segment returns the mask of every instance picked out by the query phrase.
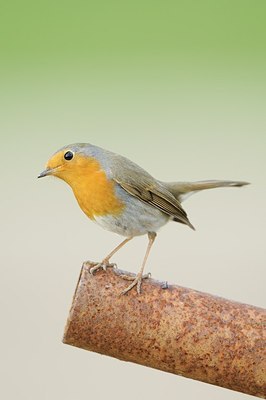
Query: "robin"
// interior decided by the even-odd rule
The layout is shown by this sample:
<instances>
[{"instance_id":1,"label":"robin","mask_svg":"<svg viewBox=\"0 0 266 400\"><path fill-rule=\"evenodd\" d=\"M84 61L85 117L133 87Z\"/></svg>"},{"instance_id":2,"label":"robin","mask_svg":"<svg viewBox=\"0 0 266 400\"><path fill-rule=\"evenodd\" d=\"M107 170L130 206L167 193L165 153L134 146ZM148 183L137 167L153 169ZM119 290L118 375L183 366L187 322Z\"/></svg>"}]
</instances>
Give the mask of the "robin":
<instances>
[{"instance_id":1,"label":"robin","mask_svg":"<svg viewBox=\"0 0 266 400\"><path fill-rule=\"evenodd\" d=\"M115 266L109 262L112 256L128 242L136 236L148 234L148 245L140 271L135 277L123 275L123 278L132 281L122 293L126 293L136 286L137 292L140 293L145 265L158 230L169 221L174 221L186 225L192 229L195 229L189 220L187 215L181 205L182 201L192 194L202 190L223 187L241 187L249 183L241 181L231 181L213 180L194 182L163 182L156 179L138 165L126 158L115 153L87 143L79 143L66 146L55 153L46 164L46 169L37 177L39 178L51 175L61 179L68 183L72 189L80 207L89 218L107 230L117 233L126 238L118 246L99 263L95 264L90 270L92 274L100 269L106 270L108 266Z\"/></svg>"}]
</instances>

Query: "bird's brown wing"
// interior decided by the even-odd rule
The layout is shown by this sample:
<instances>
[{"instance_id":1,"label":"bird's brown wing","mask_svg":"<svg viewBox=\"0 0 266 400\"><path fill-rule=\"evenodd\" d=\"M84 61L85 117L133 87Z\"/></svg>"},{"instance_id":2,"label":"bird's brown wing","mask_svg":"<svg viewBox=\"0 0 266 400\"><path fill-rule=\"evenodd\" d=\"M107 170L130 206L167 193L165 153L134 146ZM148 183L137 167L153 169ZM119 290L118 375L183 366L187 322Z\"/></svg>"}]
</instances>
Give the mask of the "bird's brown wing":
<instances>
[{"instance_id":1,"label":"bird's brown wing","mask_svg":"<svg viewBox=\"0 0 266 400\"><path fill-rule=\"evenodd\" d=\"M159 209L173 218L173 220L187 225L193 229L194 229L188 218L186 213L182 207L180 202L161 184L151 177L145 176L146 179L143 179L143 176L135 177L133 179L132 175L124 180L120 178L114 177L113 180L132 196L136 197L142 201L151 205Z\"/></svg>"}]
</instances>

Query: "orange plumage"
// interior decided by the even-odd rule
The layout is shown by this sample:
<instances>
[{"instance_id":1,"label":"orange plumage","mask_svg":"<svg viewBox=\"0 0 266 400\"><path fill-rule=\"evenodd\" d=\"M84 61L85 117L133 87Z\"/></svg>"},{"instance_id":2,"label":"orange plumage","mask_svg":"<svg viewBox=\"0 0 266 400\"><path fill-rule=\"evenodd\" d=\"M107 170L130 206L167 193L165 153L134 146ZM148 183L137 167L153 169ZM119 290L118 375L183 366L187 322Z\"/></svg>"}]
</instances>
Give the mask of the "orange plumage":
<instances>
[{"instance_id":1,"label":"orange plumage","mask_svg":"<svg viewBox=\"0 0 266 400\"><path fill-rule=\"evenodd\" d=\"M103 216L111 213L113 215L118 215L123 212L124 206L121 200L115 195L114 182L107 179L105 171L102 170L99 162L95 159L77 154L70 167L65 161L62 165L63 152L60 152L50 159L46 167L55 169L54 175L63 180L70 185L79 204L84 213L91 219L97 216Z\"/></svg>"}]
</instances>

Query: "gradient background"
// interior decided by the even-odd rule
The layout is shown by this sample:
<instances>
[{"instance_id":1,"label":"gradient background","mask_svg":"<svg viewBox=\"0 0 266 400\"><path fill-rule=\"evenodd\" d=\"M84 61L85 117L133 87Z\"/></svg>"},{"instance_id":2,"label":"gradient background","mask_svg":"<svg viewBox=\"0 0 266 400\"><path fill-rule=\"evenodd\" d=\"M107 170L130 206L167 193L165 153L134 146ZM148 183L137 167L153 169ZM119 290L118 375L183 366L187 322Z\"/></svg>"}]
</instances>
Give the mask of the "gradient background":
<instances>
[{"instance_id":1,"label":"gradient background","mask_svg":"<svg viewBox=\"0 0 266 400\"><path fill-rule=\"evenodd\" d=\"M99 1L40 1L11 1L1 4L0 20L1 88L0 94L1 174L1 339L1 397L5 399L36 400L68 400L89 398L132 399L139 397L157 400L168 396L185 399L243 399L244 395L169 374L69 347L61 343L62 334L82 261L88 259L99 260L119 242L120 238L93 225L78 208L69 188L61 181L50 179L37 181L36 177L51 154L65 144L76 142L90 142L130 157L160 180L240 179L252 182L251 186L241 189L222 189L195 195L184 204L197 232L177 224L170 224L162 229L146 267L156 278L259 306L265 305L266 169L266 92L266 27L265 22L266 4L264 0L178 1ZM137 271L144 253L147 238L137 238L114 258L122 269Z\"/></svg>"}]
</instances>

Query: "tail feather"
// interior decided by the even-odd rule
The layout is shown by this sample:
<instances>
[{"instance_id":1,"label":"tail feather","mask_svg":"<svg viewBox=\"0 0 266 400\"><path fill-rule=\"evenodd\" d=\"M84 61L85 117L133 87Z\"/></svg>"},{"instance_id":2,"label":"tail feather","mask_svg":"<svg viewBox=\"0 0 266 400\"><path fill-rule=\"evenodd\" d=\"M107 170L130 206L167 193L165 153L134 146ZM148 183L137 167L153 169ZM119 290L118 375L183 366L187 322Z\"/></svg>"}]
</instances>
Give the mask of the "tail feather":
<instances>
[{"instance_id":1,"label":"tail feather","mask_svg":"<svg viewBox=\"0 0 266 400\"><path fill-rule=\"evenodd\" d=\"M191 182L175 182L163 183L166 187L179 201L183 201L191 195L199 191L203 190L216 188L223 187L239 187L244 186L249 184L249 182L242 181L238 181L208 180L203 181Z\"/></svg>"}]
</instances>

